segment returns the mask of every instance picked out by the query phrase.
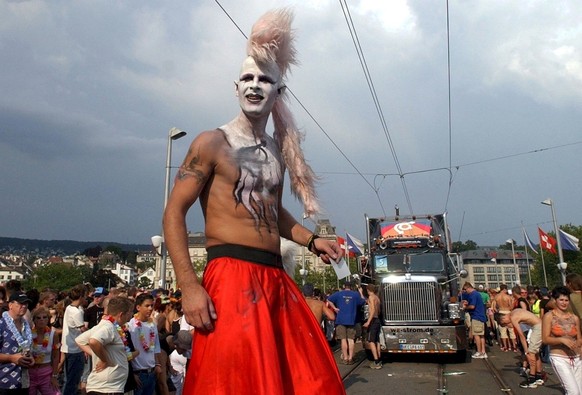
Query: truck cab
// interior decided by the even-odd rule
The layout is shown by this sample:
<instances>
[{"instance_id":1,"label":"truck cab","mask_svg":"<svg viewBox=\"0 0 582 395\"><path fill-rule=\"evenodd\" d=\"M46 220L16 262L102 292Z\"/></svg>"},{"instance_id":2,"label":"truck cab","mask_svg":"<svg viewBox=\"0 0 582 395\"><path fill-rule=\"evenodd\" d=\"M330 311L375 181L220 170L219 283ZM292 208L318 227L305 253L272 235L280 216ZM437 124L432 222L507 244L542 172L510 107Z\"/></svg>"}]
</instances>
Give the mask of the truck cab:
<instances>
[{"instance_id":1,"label":"truck cab","mask_svg":"<svg viewBox=\"0 0 582 395\"><path fill-rule=\"evenodd\" d=\"M382 351L389 353L464 353L467 348L467 333L464 323L464 314L459 299L459 278L465 276L460 255L452 253L445 213L436 215L402 216L384 218L369 218L366 214L368 253L360 262L360 274L362 282L371 282L377 285L382 308L381 315L382 329L380 339Z\"/></svg>"}]
</instances>

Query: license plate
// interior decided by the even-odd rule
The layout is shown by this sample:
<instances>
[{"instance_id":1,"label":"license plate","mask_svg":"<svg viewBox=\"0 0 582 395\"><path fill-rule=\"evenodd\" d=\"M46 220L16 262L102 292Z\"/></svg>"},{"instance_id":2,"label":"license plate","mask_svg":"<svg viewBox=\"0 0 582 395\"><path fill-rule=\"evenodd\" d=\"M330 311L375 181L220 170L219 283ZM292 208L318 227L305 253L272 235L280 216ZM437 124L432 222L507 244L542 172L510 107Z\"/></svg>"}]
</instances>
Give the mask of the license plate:
<instances>
[{"instance_id":1,"label":"license plate","mask_svg":"<svg viewBox=\"0 0 582 395\"><path fill-rule=\"evenodd\" d=\"M403 350L425 350L425 345L423 344L400 344L400 349Z\"/></svg>"}]
</instances>

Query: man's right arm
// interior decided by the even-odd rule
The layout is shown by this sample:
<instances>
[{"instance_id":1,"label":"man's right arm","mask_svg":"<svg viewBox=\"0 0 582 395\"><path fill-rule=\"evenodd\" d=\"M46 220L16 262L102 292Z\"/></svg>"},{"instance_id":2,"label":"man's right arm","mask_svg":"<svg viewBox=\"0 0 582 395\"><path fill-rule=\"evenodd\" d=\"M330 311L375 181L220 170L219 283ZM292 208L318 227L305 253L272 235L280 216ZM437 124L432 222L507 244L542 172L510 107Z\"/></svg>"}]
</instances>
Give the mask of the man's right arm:
<instances>
[{"instance_id":1,"label":"man's right arm","mask_svg":"<svg viewBox=\"0 0 582 395\"><path fill-rule=\"evenodd\" d=\"M215 134L211 132L204 132L193 141L175 179L175 183L164 212L163 222L164 236L166 247L171 257L178 283L182 287L183 296L182 300L184 314L188 323L200 329L212 330L212 320L216 319L213 304L205 290L200 286L189 256L186 220L186 215L189 209L199 197L212 173L214 168L213 153L217 151Z\"/></svg>"}]
</instances>

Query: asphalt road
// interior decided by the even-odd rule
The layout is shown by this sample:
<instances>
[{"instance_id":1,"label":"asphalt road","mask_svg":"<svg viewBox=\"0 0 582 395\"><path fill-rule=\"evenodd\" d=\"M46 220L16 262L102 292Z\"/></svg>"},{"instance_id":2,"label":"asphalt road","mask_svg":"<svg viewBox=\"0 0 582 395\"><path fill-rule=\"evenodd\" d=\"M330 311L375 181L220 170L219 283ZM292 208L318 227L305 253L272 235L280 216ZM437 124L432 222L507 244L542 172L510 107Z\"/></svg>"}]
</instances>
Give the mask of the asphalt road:
<instances>
[{"instance_id":1,"label":"asphalt road","mask_svg":"<svg viewBox=\"0 0 582 395\"><path fill-rule=\"evenodd\" d=\"M339 359L339 352L334 353L348 395L373 394L407 395L412 394L468 394L472 395L513 394L524 394L533 393L541 395L559 395L563 393L558 380L549 364L544 364L544 369L548 374L548 380L544 385L534 389L521 389L518 384L525 379L519 375L519 355L511 352L503 352L496 346L491 347L488 351L488 360L472 360L468 357L468 362L464 363L453 362L434 355L408 354L392 354L384 359L384 364L381 370L372 370L360 343L356 343L356 363L352 365L343 365Z\"/></svg>"}]
</instances>

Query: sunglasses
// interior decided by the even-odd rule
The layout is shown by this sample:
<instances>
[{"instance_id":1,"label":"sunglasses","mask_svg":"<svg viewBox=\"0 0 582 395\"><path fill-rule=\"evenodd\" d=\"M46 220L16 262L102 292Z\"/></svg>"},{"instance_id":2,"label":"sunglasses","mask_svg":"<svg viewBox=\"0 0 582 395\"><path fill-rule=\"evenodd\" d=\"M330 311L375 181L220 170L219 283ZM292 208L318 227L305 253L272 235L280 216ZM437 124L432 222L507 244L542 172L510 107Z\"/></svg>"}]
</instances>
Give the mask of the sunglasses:
<instances>
[{"instance_id":1,"label":"sunglasses","mask_svg":"<svg viewBox=\"0 0 582 395\"><path fill-rule=\"evenodd\" d=\"M38 317L34 317L34 319L48 319L48 316L36 316Z\"/></svg>"}]
</instances>

